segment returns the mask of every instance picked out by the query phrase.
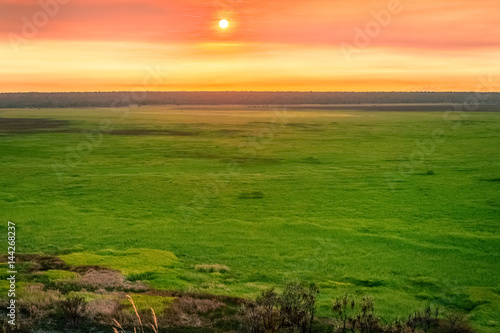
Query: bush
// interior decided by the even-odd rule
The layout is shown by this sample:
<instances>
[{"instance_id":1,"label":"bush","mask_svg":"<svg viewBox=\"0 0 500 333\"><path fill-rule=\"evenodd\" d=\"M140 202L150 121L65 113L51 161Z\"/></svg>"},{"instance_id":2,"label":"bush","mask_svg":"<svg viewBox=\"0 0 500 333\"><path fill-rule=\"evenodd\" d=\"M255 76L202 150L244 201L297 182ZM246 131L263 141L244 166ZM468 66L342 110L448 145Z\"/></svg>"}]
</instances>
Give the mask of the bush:
<instances>
[{"instance_id":1,"label":"bush","mask_svg":"<svg viewBox=\"0 0 500 333\"><path fill-rule=\"evenodd\" d=\"M250 302L242 308L242 319L248 330L253 333L262 332L263 330L272 331L311 332L314 319L316 297L320 290L313 284L306 288L301 283L290 283L285 286L281 295L278 295L273 289L265 290L255 302Z\"/></svg>"},{"instance_id":2,"label":"bush","mask_svg":"<svg viewBox=\"0 0 500 333\"><path fill-rule=\"evenodd\" d=\"M375 315L374 310L374 303L372 298L368 296L364 296L358 304L355 298L350 296L346 293L343 298L337 298L334 303L332 309L338 321L337 324L336 330L343 333L349 331L354 332L358 331L362 333L369 333L382 331L382 326L380 322L380 318ZM397 329L397 325L394 325L394 328Z\"/></svg>"},{"instance_id":3,"label":"bush","mask_svg":"<svg viewBox=\"0 0 500 333\"><path fill-rule=\"evenodd\" d=\"M73 328L77 328L80 320L84 317L86 309L87 304L84 298L79 296L75 296L66 299L66 300L61 301L61 308L64 314L70 321Z\"/></svg>"},{"instance_id":4,"label":"bush","mask_svg":"<svg viewBox=\"0 0 500 333\"><path fill-rule=\"evenodd\" d=\"M440 332L447 333L473 333L473 329L470 326L465 315L461 314L451 314L443 320L441 322L440 328Z\"/></svg>"},{"instance_id":5,"label":"bush","mask_svg":"<svg viewBox=\"0 0 500 333\"><path fill-rule=\"evenodd\" d=\"M274 330L274 322L273 317L274 317L279 298L277 294L273 288L267 290L263 291L262 295L257 299L257 303L262 309L263 324L266 330Z\"/></svg>"},{"instance_id":6,"label":"bush","mask_svg":"<svg viewBox=\"0 0 500 333\"><path fill-rule=\"evenodd\" d=\"M314 318L316 297L320 290L313 284L306 288L301 283L290 283L285 286L283 293L279 298L280 314L280 328L291 328L293 331L300 330L304 333L308 331L311 332L312 323Z\"/></svg>"}]
</instances>

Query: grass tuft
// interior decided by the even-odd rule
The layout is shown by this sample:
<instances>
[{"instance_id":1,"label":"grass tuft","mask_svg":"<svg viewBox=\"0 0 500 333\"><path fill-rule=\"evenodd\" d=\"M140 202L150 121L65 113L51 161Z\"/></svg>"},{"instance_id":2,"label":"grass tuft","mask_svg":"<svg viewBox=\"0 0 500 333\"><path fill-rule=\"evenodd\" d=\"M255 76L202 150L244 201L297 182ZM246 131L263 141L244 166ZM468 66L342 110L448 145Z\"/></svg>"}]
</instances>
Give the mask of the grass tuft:
<instances>
[{"instance_id":1,"label":"grass tuft","mask_svg":"<svg viewBox=\"0 0 500 333\"><path fill-rule=\"evenodd\" d=\"M215 264L201 264L195 266L195 270L200 272L215 273L213 272L223 273L231 271L229 267L225 265Z\"/></svg>"}]
</instances>

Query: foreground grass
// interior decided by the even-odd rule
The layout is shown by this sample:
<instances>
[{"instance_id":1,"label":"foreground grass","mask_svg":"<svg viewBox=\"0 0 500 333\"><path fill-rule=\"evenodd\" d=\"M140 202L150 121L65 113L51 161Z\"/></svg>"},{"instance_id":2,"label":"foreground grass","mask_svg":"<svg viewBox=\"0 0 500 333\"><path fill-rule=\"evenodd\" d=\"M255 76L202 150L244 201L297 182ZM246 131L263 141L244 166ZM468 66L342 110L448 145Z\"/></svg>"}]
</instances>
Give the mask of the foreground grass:
<instances>
[{"instance_id":1,"label":"foreground grass","mask_svg":"<svg viewBox=\"0 0 500 333\"><path fill-rule=\"evenodd\" d=\"M320 286L319 315L330 315L331 299L344 292L373 295L383 318L401 317L429 303L467 312L479 332L495 332L500 328L499 237L500 162L498 155L500 116L494 113L472 113L444 118L442 113L328 111L286 111L202 110L144 107L128 110L0 110L0 117L23 118L47 118L69 121L18 130L1 128L0 147L2 219L17 221L18 251L57 254L71 265L102 265L120 270L132 280L145 280L155 288L199 291L252 298L265 288L296 280L316 282ZM223 265L228 268L220 271L196 269L197 265ZM418 147L415 140L431 140L435 145Z\"/></svg>"}]
</instances>

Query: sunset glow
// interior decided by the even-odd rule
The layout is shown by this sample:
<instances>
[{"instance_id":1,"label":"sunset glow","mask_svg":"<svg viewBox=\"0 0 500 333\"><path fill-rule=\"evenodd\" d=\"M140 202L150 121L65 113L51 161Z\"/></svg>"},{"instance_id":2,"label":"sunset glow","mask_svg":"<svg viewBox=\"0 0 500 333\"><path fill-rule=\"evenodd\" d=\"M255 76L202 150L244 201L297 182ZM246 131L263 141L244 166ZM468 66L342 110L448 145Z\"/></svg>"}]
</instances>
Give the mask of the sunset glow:
<instances>
[{"instance_id":1,"label":"sunset glow","mask_svg":"<svg viewBox=\"0 0 500 333\"><path fill-rule=\"evenodd\" d=\"M95 0L6 0L0 13L0 55L0 91L88 91L129 90L144 86L144 78L153 67L159 78L155 84L147 84L147 90L197 90L392 91L425 90L432 91L499 90L499 86L492 83L486 86L480 82L486 77L500 77L500 25L498 21L499 1L486 0L400 1L396 0L350 1L315 0L306 2L299 0L275 1L218 0L214 1L184 0L130 2L122 0L99 1Z\"/></svg>"}]
</instances>

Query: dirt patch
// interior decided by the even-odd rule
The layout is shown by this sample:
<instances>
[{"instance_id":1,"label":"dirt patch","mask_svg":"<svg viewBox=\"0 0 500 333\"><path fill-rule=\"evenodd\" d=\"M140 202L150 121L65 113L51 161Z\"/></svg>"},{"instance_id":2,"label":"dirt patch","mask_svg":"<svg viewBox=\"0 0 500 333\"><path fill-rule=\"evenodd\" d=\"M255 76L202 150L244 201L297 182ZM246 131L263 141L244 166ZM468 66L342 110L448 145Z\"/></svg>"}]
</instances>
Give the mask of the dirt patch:
<instances>
[{"instance_id":1,"label":"dirt patch","mask_svg":"<svg viewBox=\"0 0 500 333\"><path fill-rule=\"evenodd\" d=\"M100 266L94 265L83 265L81 266L75 266L68 269L69 270L77 273L82 275L88 272L89 271L110 271L118 273L120 271L114 270Z\"/></svg>"},{"instance_id":2,"label":"dirt patch","mask_svg":"<svg viewBox=\"0 0 500 333\"><path fill-rule=\"evenodd\" d=\"M45 118L0 118L0 134L21 134L34 133L46 131L54 132L55 131L66 131L64 130L71 122L64 120L60 120Z\"/></svg>"},{"instance_id":3,"label":"dirt patch","mask_svg":"<svg viewBox=\"0 0 500 333\"><path fill-rule=\"evenodd\" d=\"M16 260L20 263L30 263L30 265L26 268L28 272L40 271L55 270L69 270L69 266L63 261L59 258L55 256L47 256L32 254L16 254ZM1 256L0 259L3 263L7 261L7 256Z\"/></svg>"}]
</instances>

